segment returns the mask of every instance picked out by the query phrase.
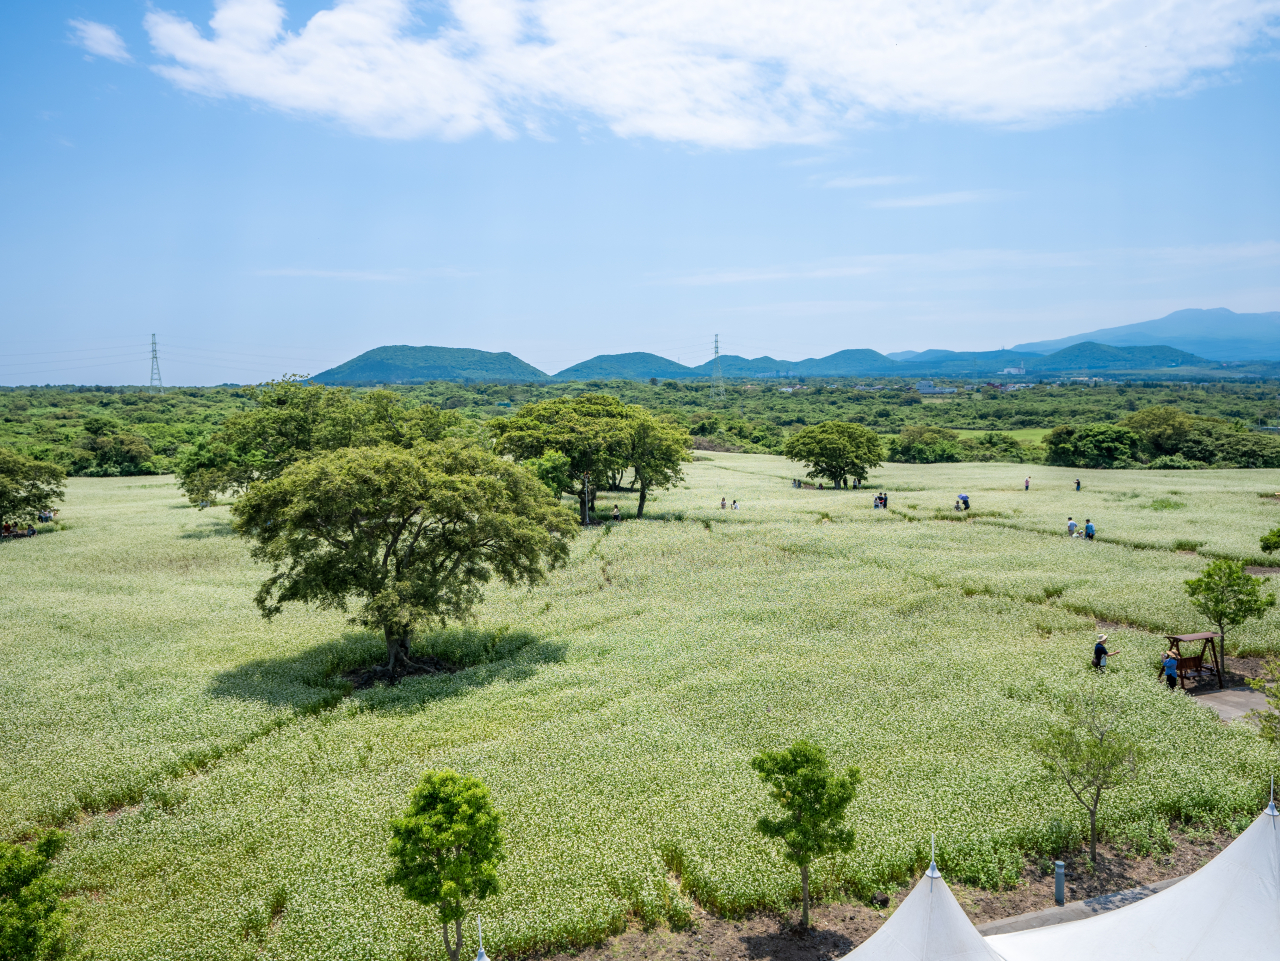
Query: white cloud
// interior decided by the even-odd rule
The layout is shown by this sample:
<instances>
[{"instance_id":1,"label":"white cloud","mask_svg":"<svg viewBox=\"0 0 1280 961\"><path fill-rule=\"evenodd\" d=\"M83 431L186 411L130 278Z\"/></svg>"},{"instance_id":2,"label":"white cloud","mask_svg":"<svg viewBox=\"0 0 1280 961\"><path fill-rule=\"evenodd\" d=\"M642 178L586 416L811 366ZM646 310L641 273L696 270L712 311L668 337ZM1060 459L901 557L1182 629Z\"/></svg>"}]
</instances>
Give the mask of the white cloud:
<instances>
[{"instance_id":1,"label":"white cloud","mask_svg":"<svg viewBox=\"0 0 1280 961\"><path fill-rule=\"evenodd\" d=\"M294 32L286 31L283 0L217 0L209 37L177 15L153 10L144 20L166 77L192 92L247 97L284 110L331 118L375 136L459 138L485 130L506 137L519 129L540 127L545 112L595 116L620 134L735 148L777 142L816 142L877 115L907 114L998 124L1044 123L1076 112L1101 110L1140 96L1183 90L1209 73L1229 68L1252 45L1266 43L1280 15L1280 0L990 0L975 4L940 0L577 0L440 0L449 14L441 27L425 29L418 0L339 0Z\"/></svg>"},{"instance_id":2,"label":"white cloud","mask_svg":"<svg viewBox=\"0 0 1280 961\"><path fill-rule=\"evenodd\" d=\"M126 63L132 59L123 40L113 27L92 21L77 19L68 22L75 32L74 41L91 54Z\"/></svg>"}]
</instances>

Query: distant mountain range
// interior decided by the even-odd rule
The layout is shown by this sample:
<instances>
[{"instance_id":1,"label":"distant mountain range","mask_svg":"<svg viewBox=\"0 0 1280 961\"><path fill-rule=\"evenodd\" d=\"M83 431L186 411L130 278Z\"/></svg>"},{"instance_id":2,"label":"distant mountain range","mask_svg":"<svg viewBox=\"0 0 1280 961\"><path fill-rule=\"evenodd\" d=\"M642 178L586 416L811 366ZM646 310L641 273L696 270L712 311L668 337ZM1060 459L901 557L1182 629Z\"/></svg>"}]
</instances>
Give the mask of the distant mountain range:
<instances>
[{"instance_id":1,"label":"distant mountain range","mask_svg":"<svg viewBox=\"0 0 1280 961\"><path fill-rule=\"evenodd\" d=\"M1016 345L1013 350L1047 354L1078 343L1087 342L1123 347L1158 344L1172 347L1218 361L1280 360L1280 312L1241 314L1224 308L1179 310L1159 319L1099 330L1059 339ZM897 358L902 355L888 355Z\"/></svg>"},{"instance_id":2,"label":"distant mountain range","mask_svg":"<svg viewBox=\"0 0 1280 961\"><path fill-rule=\"evenodd\" d=\"M893 376L907 378L992 376L1010 368L1024 370L1027 377L1055 372L1145 370L1212 365L1210 360L1166 346L1118 347L1093 343L1079 343L1047 355L1023 351L960 352L935 350L913 353L909 360L895 360L868 349L849 349L825 357L793 362L764 357L751 359L730 355L719 358L724 377L838 377ZM510 354L458 348L390 346L372 350L313 378L321 383L404 383L437 380L512 381L587 381L669 379L707 379L713 374L713 362L690 368L654 354L640 352L596 356L550 376Z\"/></svg>"},{"instance_id":3,"label":"distant mountain range","mask_svg":"<svg viewBox=\"0 0 1280 961\"><path fill-rule=\"evenodd\" d=\"M869 349L847 349L822 358L788 361L765 356L751 359L733 355L719 358L724 377L856 377L877 376L922 377L934 376L975 377L999 374L1007 368L1024 368L1027 374L1071 371L1140 370L1211 366L1222 361L1280 361L1280 312L1239 314L1224 308L1179 310L1163 318L1058 339L1017 345L1011 350L962 352L944 350L902 351L884 355ZM402 383L438 380L509 381L586 381L711 378L714 360L692 368L648 352L597 355L550 376L508 352L495 353L475 349L401 346L378 347L314 377L322 383Z\"/></svg>"}]
</instances>

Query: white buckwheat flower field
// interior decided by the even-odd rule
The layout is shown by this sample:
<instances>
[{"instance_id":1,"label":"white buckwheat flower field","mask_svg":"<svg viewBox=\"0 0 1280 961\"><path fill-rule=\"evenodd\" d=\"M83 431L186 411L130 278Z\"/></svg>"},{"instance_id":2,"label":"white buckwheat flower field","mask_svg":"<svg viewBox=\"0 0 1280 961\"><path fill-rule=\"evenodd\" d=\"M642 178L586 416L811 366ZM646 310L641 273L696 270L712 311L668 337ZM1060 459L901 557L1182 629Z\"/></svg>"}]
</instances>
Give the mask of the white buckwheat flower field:
<instances>
[{"instance_id":1,"label":"white buckwheat flower field","mask_svg":"<svg viewBox=\"0 0 1280 961\"><path fill-rule=\"evenodd\" d=\"M1280 523L1280 471L1079 471L1040 467L1012 464L884 465L861 491L794 489L803 468L775 456L707 453L688 466L685 486L650 499L647 517L583 531L568 565L535 590L489 589L476 624L418 637L416 647L469 666L456 673L355 690L342 675L385 656L385 644L330 613L294 609L268 624L251 604L262 571L230 529L225 506L196 512L165 479L72 479L60 518L68 529L0 548L0 829L11 840L60 824L71 838L56 867L74 894L83 940L98 960L258 958L339 961L444 957L433 917L386 883L388 826L425 768L449 767L484 779L505 819L504 893L483 906L487 952L495 958L586 943L621 929L632 918L681 920L692 901L731 915L796 899L799 876L751 827L770 802L748 763L753 754L804 737L824 745L835 766L859 765L864 780L850 809L858 847L816 869L820 896L852 899L909 879L926 864L932 833L947 877L996 887L1020 874L1024 856L1046 853L1082 829L1082 809L1042 771L1029 746L1070 693L1101 686L1129 707L1125 722L1152 754L1142 776L1107 799L1102 825L1112 839L1144 851L1167 840L1170 819L1229 827L1248 823L1260 808L1278 757L1245 723L1222 724L1211 710L1157 682L1163 632L1205 631L1182 586L1217 555L1267 565L1257 539ZM1280 652L1276 609L1228 637L1233 653ZM1117 653L1103 677L1089 668L1097 618L1124 625L1109 632ZM599 512L634 513L635 495L600 493ZM1096 541L1066 536L1067 517L1097 525ZM951 509L960 492L972 499L967 517ZM874 492L888 491L889 510L872 510Z\"/></svg>"}]
</instances>

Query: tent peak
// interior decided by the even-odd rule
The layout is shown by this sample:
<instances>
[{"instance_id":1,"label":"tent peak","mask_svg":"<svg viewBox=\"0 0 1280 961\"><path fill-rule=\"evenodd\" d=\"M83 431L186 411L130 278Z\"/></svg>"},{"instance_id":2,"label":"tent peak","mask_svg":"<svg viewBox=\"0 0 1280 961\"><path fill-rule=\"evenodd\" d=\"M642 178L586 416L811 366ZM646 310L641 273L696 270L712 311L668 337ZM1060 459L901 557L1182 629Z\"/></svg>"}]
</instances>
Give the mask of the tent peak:
<instances>
[{"instance_id":1,"label":"tent peak","mask_svg":"<svg viewBox=\"0 0 1280 961\"><path fill-rule=\"evenodd\" d=\"M1274 774L1271 778L1271 797L1270 802L1264 813L1274 817L1280 816L1280 810L1277 810L1274 793Z\"/></svg>"},{"instance_id":2,"label":"tent peak","mask_svg":"<svg viewBox=\"0 0 1280 961\"><path fill-rule=\"evenodd\" d=\"M926 874L929 878L940 878L941 875L936 866L936 835L931 834L931 862Z\"/></svg>"}]
</instances>

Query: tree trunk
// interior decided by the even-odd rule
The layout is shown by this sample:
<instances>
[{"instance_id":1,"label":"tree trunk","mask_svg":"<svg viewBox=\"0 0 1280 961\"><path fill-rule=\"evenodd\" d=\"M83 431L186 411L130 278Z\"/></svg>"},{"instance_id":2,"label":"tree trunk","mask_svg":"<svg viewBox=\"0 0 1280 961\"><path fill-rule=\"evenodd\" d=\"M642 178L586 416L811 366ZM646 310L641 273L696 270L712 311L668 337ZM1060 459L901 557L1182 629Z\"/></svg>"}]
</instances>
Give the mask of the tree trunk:
<instances>
[{"instance_id":1,"label":"tree trunk","mask_svg":"<svg viewBox=\"0 0 1280 961\"><path fill-rule=\"evenodd\" d=\"M1219 635L1217 643L1219 653L1218 660L1218 677L1220 690L1224 688L1223 672L1225 668L1225 632L1224 627L1220 622L1219 627Z\"/></svg>"},{"instance_id":2,"label":"tree trunk","mask_svg":"<svg viewBox=\"0 0 1280 961\"><path fill-rule=\"evenodd\" d=\"M802 896L802 915L801 924L802 930L807 932L810 926L809 917L809 866L806 864L801 866Z\"/></svg>"},{"instance_id":3,"label":"tree trunk","mask_svg":"<svg viewBox=\"0 0 1280 961\"><path fill-rule=\"evenodd\" d=\"M1090 859L1092 864L1096 865L1097 828L1097 813L1096 808L1090 810Z\"/></svg>"},{"instance_id":4,"label":"tree trunk","mask_svg":"<svg viewBox=\"0 0 1280 961\"><path fill-rule=\"evenodd\" d=\"M588 516L586 492L585 487L579 496L580 498L580 523L584 526L588 526Z\"/></svg>"},{"instance_id":5,"label":"tree trunk","mask_svg":"<svg viewBox=\"0 0 1280 961\"><path fill-rule=\"evenodd\" d=\"M449 936L449 927L447 922L442 925L443 939L447 954L451 961L458 961L461 947L461 917L454 921L455 927L455 936L454 943L451 947Z\"/></svg>"},{"instance_id":6,"label":"tree trunk","mask_svg":"<svg viewBox=\"0 0 1280 961\"><path fill-rule=\"evenodd\" d=\"M642 519L647 497L648 483L641 482L636 519Z\"/></svg>"}]
</instances>

